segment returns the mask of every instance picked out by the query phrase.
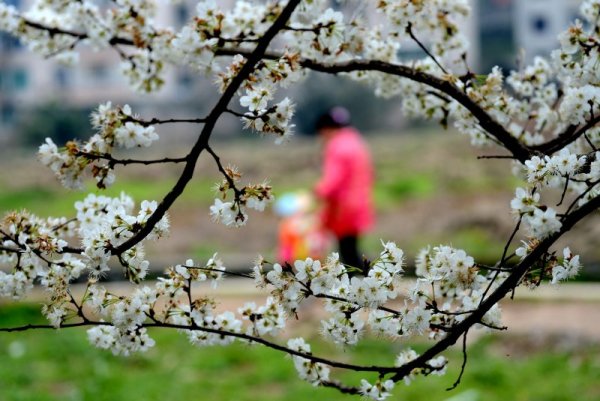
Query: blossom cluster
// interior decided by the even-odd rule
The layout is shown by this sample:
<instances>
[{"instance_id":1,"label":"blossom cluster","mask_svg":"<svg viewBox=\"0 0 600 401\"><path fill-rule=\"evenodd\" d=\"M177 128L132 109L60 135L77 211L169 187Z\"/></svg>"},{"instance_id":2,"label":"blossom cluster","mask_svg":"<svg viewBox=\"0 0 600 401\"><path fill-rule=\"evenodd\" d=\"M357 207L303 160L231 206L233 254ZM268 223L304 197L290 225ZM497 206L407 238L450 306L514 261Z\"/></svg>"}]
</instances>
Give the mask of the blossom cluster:
<instances>
[{"instance_id":1,"label":"blossom cluster","mask_svg":"<svg viewBox=\"0 0 600 401\"><path fill-rule=\"evenodd\" d=\"M123 195L118 198L112 198L90 194L82 201L76 203L77 217L69 220L65 218L52 218L42 219L27 212L9 213L2 222L1 236L3 249L0 253L0 265L13 267L9 273L0 270L0 295L17 299L26 296L36 280L49 291L49 303L44 306L43 312L53 326L58 327L64 319L77 312L73 310L69 289L71 283L87 273L91 282L100 279L110 271L110 262L113 255L111 251L128 239L143 226L156 207L156 202L143 201L140 209L135 215L133 199ZM124 275L134 283L143 280L148 270L149 264L145 257L143 242L128 249L119 256L119 261L124 269ZM168 219L164 218L160 223L156 225L147 239L158 238L167 234L169 229ZM81 248L74 248L67 240L77 238L81 241Z\"/></svg>"},{"instance_id":2,"label":"blossom cluster","mask_svg":"<svg viewBox=\"0 0 600 401\"><path fill-rule=\"evenodd\" d=\"M431 52L449 66L457 66L462 62L462 57L467 51L468 41L461 31L461 26L465 19L470 13L470 7L467 0L458 0L406 1L397 0L380 2L377 6L389 21L393 34L405 37L407 29L414 30L416 34L431 43Z\"/></svg>"},{"instance_id":3,"label":"blossom cluster","mask_svg":"<svg viewBox=\"0 0 600 401\"><path fill-rule=\"evenodd\" d=\"M264 211L267 205L273 201L272 187L266 182L259 184L249 184L241 188L236 187L242 176L234 166L224 168L225 178L215 186L220 198L215 199L213 204L210 208L210 214L214 222L218 221L227 226L240 227L246 224L248 218L247 209L253 209L260 212ZM233 191L233 200L228 199Z\"/></svg>"},{"instance_id":4,"label":"blossom cluster","mask_svg":"<svg viewBox=\"0 0 600 401\"><path fill-rule=\"evenodd\" d=\"M85 174L88 170L95 179L98 188L105 188L114 183L115 177L114 170L115 160L111 155L115 148L148 147L158 139L158 135L152 125L147 125L134 116L128 104L122 107L113 107L111 101L101 105L91 114L91 122L98 132L82 144L75 141L68 142L64 148L59 149L51 138L47 138L44 144L40 146L38 156L41 162L53 171L66 188L82 189Z\"/></svg>"}]
</instances>

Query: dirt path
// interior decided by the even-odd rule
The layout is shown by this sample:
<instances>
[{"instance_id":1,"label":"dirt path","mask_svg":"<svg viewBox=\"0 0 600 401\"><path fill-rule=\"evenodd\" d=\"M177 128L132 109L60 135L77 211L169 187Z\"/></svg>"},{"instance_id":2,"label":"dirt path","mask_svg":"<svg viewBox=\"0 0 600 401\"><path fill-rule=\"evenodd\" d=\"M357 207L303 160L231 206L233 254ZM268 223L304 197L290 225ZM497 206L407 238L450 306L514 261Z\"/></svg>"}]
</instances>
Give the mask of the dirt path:
<instances>
[{"instance_id":1,"label":"dirt path","mask_svg":"<svg viewBox=\"0 0 600 401\"><path fill-rule=\"evenodd\" d=\"M549 285L543 286L534 291L519 288L514 300L506 299L501 303L503 324L508 327L507 333L518 337L525 338L534 343L551 341L573 343L589 343L600 344L600 284L569 283L557 288ZM204 285L195 289L195 293L213 297L217 300L218 309L235 311L246 302L264 303L266 293L258 290L246 279L227 279L216 290ZM307 307L312 309L300 311L301 317L310 316L315 322L302 325L306 329L319 326L317 320L325 315L322 309L317 309L318 303L311 303ZM126 283L108 283L107 288L112 292L125 295L132 288ZM83 289L82 287L73 291L76 298ZM41 292L33 296L41 300L44 294ZM473 338L484 332L477 333Z\"/></svg>"},{"instance_id":2,"label":"dirt path","mask_svg":"<svg viewBox=\"0 0 600 401\"><path fill-rule=\"evenodd\" d=\"M557 302L551 301L543 302L506 302L502 304L503 316L503 321L511 334L524 334L534 338L552 337L576 340L585 340L600 343L600 303L596 302L566 301Z\"/></svg>"}]
</instances>

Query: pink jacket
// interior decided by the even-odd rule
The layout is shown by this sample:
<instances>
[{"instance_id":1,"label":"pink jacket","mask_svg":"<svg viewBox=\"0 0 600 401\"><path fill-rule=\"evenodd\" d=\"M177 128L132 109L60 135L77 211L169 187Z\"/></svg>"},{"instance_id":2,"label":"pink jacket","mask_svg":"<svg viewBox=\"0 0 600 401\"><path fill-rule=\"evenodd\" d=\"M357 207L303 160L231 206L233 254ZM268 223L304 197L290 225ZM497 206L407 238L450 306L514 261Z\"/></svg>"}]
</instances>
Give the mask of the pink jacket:
<instances>
[{"instance_id":1,"label":"pink jacket","mask_svg":"<svg viewBox=\"0 0 600 401\"><path fill-rule=\"evenodd\" d=\"M348 235L357 235L363 233L372 226L374 219L374 213L372 203L373 171L369 149L367 145L356 130L350 127L346 127L341 129L326 142L324 153L324 163L322 177L314 189L316 193L325 203L322 219L323 226L332 232L339 238Z\"/></svg>"}]
</instances>

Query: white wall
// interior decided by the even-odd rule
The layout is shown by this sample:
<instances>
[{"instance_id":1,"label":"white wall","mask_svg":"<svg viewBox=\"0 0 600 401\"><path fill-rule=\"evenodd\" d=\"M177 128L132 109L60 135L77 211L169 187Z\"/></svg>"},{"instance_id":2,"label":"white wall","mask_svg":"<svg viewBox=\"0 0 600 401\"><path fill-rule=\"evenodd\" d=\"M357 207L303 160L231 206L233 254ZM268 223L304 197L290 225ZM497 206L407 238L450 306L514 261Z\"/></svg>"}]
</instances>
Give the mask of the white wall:
<instances>
[{"instance_id":1,"label":"white wall","mask_svg":"<svg viewBox=\"0 0 600 401\"><path fill-rule=\"evenodd\" d=\"M580 2L576 0L516 0L514 3L514 15L515 37L517 48L525 50L525 62L531 61L534 56L540 54L548 55L552 49L557 48L558 44L557 35L562 31L567 28L572 21L578 16L578 7Z\"/></svg>"}]
</instances>

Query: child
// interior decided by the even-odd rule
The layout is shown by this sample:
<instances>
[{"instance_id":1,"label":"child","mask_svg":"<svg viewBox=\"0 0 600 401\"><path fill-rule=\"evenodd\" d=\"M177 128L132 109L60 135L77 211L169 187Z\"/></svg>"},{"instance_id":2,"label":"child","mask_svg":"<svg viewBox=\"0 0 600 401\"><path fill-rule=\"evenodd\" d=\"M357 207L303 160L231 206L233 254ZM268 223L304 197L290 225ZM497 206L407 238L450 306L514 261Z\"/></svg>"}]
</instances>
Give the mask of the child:
<instances>
[{"instance_id":1,"label":"child","mask_svg":"<svg viewBox=\"0 0 600 401\"><path fill-rule=\"evenodd\" d=\"M291 264L296 260L303 260L309 257L316 260L324 258L327 248L327 241L326 234L319 228L320 226L318 219L311 211L313 201L310 195L304 192L298 192L294 193L287 193L281 196L276 202L275 207L275 211L282 219L279 227L278 250L278 259L281 264L287 262Z\"/></svg>"}]
</instances>

